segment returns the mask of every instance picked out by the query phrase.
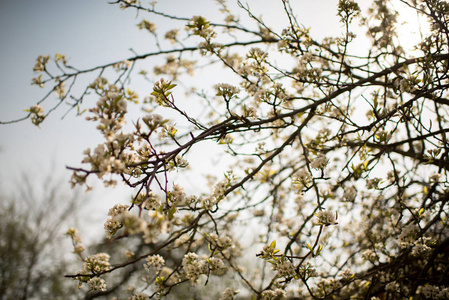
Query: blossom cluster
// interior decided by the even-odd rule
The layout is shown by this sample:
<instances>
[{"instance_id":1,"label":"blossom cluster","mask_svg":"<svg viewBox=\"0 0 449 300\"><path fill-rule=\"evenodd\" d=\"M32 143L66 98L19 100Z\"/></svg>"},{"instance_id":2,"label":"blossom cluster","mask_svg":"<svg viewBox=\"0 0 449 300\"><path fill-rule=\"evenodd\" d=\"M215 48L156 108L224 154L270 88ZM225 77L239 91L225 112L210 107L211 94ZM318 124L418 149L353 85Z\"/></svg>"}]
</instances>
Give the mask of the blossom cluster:
<instances>
[{"instance_id":1,"label":"blossom cluster","mask_svg":"<svg viewBox=\"0 0 449 300\"><path fill-rule=\"evenodd\" d=\"M78 231L74 228L69 228L65 234L66 235L71 237L74 248L74 253L75 253L80 256L85 251L85 247L82 245L82 241L80 235L79 237Z\"/></svg>"},{"instance_id":2,"label":"blossom cluster","mask_svg":"<svg viewBox=\"0 0 449 300\"><path fill-rule=\"evenodd\" d=\"M156 272L156 274L160 272L165 264L165 261L162 256L161 256L157 254L156 255L152 255L147 257L146 259L146 263L144 265L145 270L150 273L150 268L152 269L155 274Z\"/></svg>"},{"instance_id":3,"label":"blossom cluster","mask_svg":"<svg viewBox=\"0 0 449 300\"><path fill-rule=\"evenodd\" d=\"M215 33L209 22L207 21L205 17L201 16L198 15L191 18L190 22L186 25L188 30L193 33L191 34L197 35L206 39L211 39L209 38L215 37Z\"/></svg>"},{"instance_id":4,"label":"blossom cluster","mask_svg":"<svg viewBox=\"0 0 449 300\"><path fill-rule=\"evenodd\" d=\"M90 279L86 282L90 285L91 290L97 290L106 291L107 287L106 286L105 280L101 278L97 277L94 277Z\"/></svg>"},{"instance_id":5,"label":"blossom cluster","mask_svg":"<svg viewBox=\"0 0 449 300\"><path fill-rule=\"evenodd\" d=\"M296 276L296 268L291 261L285 258L280 258L282 259L275 260L272 267L273 270L277 271L277 276L282 277L290 278Z\"/></svg>"},{"instance_id":6,"label":"blossom cluster","mask_svg":"<svg viewBox=\"0 0 449 300\"><path fill-rule=\"evenodd\" d=\"M128 213L128 205L127 205L118 204L109 210L108 215L109 216L104 225L104 230L105 228L107 238L109 238L109 239L123 226L121 220L122 222L122 215Z\"/></svg>"},{"instance_id":7,"label":"blossom cluster","mask_svg":"<svg viewBox=\"0 0 449 300\"><path fill-rule=\"evenodd\" d=\"M331 278L333 279L322 279L317 283L316 288L316 292L317 296L321 297L325 297L325 296L330 294L336 290L340 289L342 287L342 283L339 280Z\"/></svg>"},{"instance_id":8,"label":"blossom cluster","mask_svg":"<svg viewBox=\"0 0 449 300\"><path fill-rule=\"evenodd\" d=\"M326 226L339 224L338 223L336 219L337 219L337 215L329 211L324 210L320 210L320 211L316 213L316 217L315 224L320 225L324 225Z\"/></svg>"},{"instance_id":9,"label":"blossom cluster","mask_svg":"<svg viewBox=\"0 0 449 300\"><path fill-rule=\"evenodd\" d=\"M286 292L283 290L278 288L278 289L271 290L267 290L263 291L261 295L261 299L266 300L276 300L285 299L286 295Z\"/></svg>"},{"instance_id":10,"label":"blossom cluster","mask_svg":"<svg viewBox=\"0 0 449 300\"><path fill-rule=\"evenodd\" d=\"M43 109L40 105L33 105L29 110L31 116L31 120L33 124L37 126L44 121L45 117Z\"/></svg>"},{"instance_id":11,"label":"blossom cluster","mask_svg":"<svg viewBox=\"0 0 449 300\"><path fill-rule=\"evenodd\" d=\"M237 295L239 292L239 290L235 290L230 288L226 288L223 292L221 296L218 300L233 300L235 295Z\"/></svg>"},{"instance_id":12,"label":"blossom cluster","mask_svg":"<svg viewBox=\"0 0 449 300\"><path fill-rule=\"evenodd\" d=\"M302 169L295 174L293 178L293 186L296 191L301 192L303 189L308 187L312 181L312 176L308 170L304 168L305 169Z\"/></svg>"},{"instance_id":13,"label":"blossom cluster","mask_svg":"<svg viewBox=\"0 0 449 300\"><path fill-rule=\"evenodd\" d=\"M194 253L189 253L184 256L182 263L182 266L185 273L186 278L189 279L192 284L195 284L201 274L206 274L209 270L207 261L204 259L199 259L198 255Z\"/></svg>"},{"instance_id":14,"label":"blossom cluster","mask_svg":"<svg viewBox=\"0 0 449 300\"><path fill-rule=\"evenodd\" d=\"M322 169L326 167L328 163L328 161L325 155L324 154L320 154L311 162L310 166L315 169Z\"/></svg>"},{"instance_id":15,"label":"blossom cluster","mask_svg":"<svg viewBox=\"0 0 449 300\"><path fill-rule=\"evenodd\" d=\"M107 271L111 268L111 266L109 262L110 257L109 254L105 253L100 253L93 255L89 255L89 256L85 258L83 266L83 272L84 274L88 274L92 273L95 274Z\"/></svg>"},{"instance_id":16,"label":"blossom cluster","mask_svg":"<svg viewBox=\"0 0 449 300\"><path fill-rule=\"evenodd\" d=\"M424 286L419 286L417 290L417 294L419 294L423 295L427 298L434 299L445 299L449 298L449 288L444 286L426 285Z\"/></svg>"}]
</instances>

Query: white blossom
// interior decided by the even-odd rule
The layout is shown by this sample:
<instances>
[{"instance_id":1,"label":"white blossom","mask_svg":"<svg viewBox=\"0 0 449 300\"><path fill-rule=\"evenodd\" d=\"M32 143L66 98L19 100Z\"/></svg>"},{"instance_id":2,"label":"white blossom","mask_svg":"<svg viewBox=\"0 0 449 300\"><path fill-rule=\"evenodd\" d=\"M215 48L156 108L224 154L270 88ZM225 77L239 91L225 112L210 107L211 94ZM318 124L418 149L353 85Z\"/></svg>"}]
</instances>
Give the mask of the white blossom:
<instances>
[{"instance_id":1,"label":"white blossom","mask_svg":"<svg viewBox=\"0 0 449 300\"><path fill-rule=\"evenodd\" d=\"M324 225L328 226L331 225L335 225L339 223L336 220L336 214L333 213L329 211L323 210L321 210L315 214L316 216L315 224L320 225Z\"/></svg>"},{"instance_id":2,"label":"white blossom","mask_svg":"<svg viewBox=\"0 0 449 300\"><path fill-rule=\"evenodd\" d=\"M280 289L277 289L273 290L267 290L263 291L261 295L261 299L266 300L274 300L285 299L286 295L286 293L284 290Z\"/></svg>"},{"instance_id":3,"label":"white blossom","mask_svg":"<svg viewBox=\"0 0 449 300\"><path fill-rule=\"evenodd\" d=\"M184 271L186 275L186 278L189 279L192 285L196 283L198 279L201 274L204 274L209 270L207 261L203 259L199 259L198 255L194 253L189 253L184 256L182 263L182 266Z\"/></svg>"},{"instance_id":4,"label":"white blossom","mask_svg":"<svg viewBox=\"0 0 449 300\"><path fill-rule=\"evenodd\" d=\"M357 192L355 188L356 187L351 186L349 187L345 187L344 189L343 200L350 202L354 201L354 200L356 196Z\"/></svg>"},{"instance_id":5,"label":"white blossom","mask_svg":"<svg viewBox=\"0 0 449 300\"><path fill-rule=\"evenodd\" d=\"M147 257L146 259L146 263L144 265L145 270L150 273L150 267L156 274L160 272L165 264L165 259L164 261L163 257L158 254L154 255L152 255Z\"/></svg>"},{"instance_id":6,"label":"white blossom","mask_svg":"<svg viewBox=\"0 0 449 300\"><path fill-rule=\"evenodd\" d=\"M296 274L296 269L292 262L290 260L286 259L282 259L277 261L276 262L272 268L273 270L277 271L277 276L282 277L294 277Z\"/></svg>"},{"instance_id":7,"label":"white blossom","mask_svg":"<svg viewBox=\"0 0 449 300\"><path fill-rule=\"evenodd\" d=\"M218 300L233 300L235 295L237 295L239 292L239 290L235 290L230 288L226 288L223 292L221 296Z\"/></svg>"},{"instance_id":8,"label":"white blossom","mask_svg":"<svg viewBox=\"0 0 449 300\"><path fill-rule=\"evenodd\" d=\"M98 277L94 277L90 279L87 282L92 290L97 290L106 291L106 284L104 279Z\"/></svg>"},{"instance_id":9,"label":"white blossom","mask_svg":"<svg viewBox=\"0 0 449 300\"><path fill-rule=\"evenodd\" d=\"M318 156L311 162L310 166L315 169L322 169L326 167L328 163L328 161L325 155L323 154L318 154Z\"/></svg>"}]
</instances>

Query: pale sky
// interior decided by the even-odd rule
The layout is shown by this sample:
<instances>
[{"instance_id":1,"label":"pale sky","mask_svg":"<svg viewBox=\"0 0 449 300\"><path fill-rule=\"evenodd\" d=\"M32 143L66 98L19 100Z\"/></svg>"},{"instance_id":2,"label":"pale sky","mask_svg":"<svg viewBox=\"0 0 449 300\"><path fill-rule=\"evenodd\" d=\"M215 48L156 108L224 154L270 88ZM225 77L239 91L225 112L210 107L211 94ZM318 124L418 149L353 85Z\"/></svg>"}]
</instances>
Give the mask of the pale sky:
<instances>
[{"instance_id":1,"label":"pale sky","mask_svg":"<svg viewBox=\"0 0 449 300\"><path fill-rule=\"evenodd\" d=\"M57 52L66 54L72 64L81 67L88 67L127 55L129 46L124 41L134 42L129 32L134 29L135 14L130 11L123 11L100 0L84 0L70 1L65 0L21 1L2 1L2 9L0 9L0 64L2 68L0 75L0 84L2 92L0 98L0 120L6 121L25 116L23 110L29 107L42 97L44 91L29 84L34 76L32 69L37 56L41 54L52 55ZM62 110L50 117L42 124L40 129L34 126L28 121L4 126L0 125L0 151L1 179L8 187L10 179L17 179L18 171L45 172L50 161L56 160L58 169L64 171L64 165L79 163L82 151L90 139L86 125L81 118L73 118L72 114L61 122Z\"/></svg>"},{"instance_id":2,"label":"pale sky","mask_svg":"<svg viewBox=\"0 0 449 300\"><path fill-rule=\"evenodd\" d=\"M139 53L143 53L156 50L148 34L138 31L136 25L145 15L138 16L134 10L123 11L116 5L107 4L107 0L47 0L43 1L30 0L2 1L2 8L0 12L0 64L2 68L0 75L0 85L2 92L0 98L0 121L7 121L24 116L23 110L31 106L44 95L44 91L29 84L34 76L32 69L38 55L44 54L53 56L55 52L66 54L69 59L69 63L79 68L85 68L132 56L131 47ZM40 128L35 127L29 120L16 124L0 125L0 166L1 164L0 180L6 188L11 187L11 181L17 182L20 172L39 175L50 170L48 166L54 163L51 169L68 180L70 172L65 170L65 165L80 166L83 150L89 147L95 147L101 140L94 130L94 125L85 122L83 117L74 118L72 113L62 121L61 116L67 110L63 107L44 121ZM335 0L305 1L291 1L302 8L297 11L305 25L312 26L312 30L319 34L326 35L335 27ZM186 1L182 0L159 1L158 8L162 11L188 17L198 14L213 16L218 6L211 0ZM281 1L254 1L248 1L257 16L263 13L263 18L274 26L281 24L278 19L281 14ZM162 27L172 26L156 18L146 15L145 17ZM223 81L218 78L209 85ZM229 5L235 5L236 1L231 0ZM176 23L177 27L182 27L182 23ZM315 15L309 12L320 12Z\"/></svg>"}]
</instances>

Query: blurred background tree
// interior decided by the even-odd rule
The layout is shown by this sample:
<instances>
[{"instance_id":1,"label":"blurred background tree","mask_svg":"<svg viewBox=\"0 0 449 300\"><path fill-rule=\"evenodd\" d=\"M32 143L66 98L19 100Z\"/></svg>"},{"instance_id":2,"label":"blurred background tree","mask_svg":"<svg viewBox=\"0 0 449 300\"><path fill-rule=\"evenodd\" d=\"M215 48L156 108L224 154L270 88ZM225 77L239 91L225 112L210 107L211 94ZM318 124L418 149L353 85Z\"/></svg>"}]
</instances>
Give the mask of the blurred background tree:
<instances>
[{"instance_id":1,"label":"blurred background tree","mask_svg":"<svg viewBox=\"0 0 449 300\"><path fill-rule=\"evenodd\" d=\"M52 174L38 179L29 177L25 172L18 182L14 194L10 195L0 192L0 299L79 299L79 291L75 283L65 279L64 275L75 261L71 255L67 255L70 250L70 242L63 234L69 224L77 223L79 209L86 198L76 190L69 191L65 188L66 184L57 181L56 176Z\"/></svg>"}]
</instances>

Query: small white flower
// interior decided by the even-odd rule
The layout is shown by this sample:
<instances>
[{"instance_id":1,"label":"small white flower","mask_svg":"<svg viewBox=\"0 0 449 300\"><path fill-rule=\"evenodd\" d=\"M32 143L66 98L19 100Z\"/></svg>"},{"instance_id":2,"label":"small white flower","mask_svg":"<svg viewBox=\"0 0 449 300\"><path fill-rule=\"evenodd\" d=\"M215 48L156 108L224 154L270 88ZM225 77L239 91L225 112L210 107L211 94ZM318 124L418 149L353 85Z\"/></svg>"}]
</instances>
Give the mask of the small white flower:
<instances>
[{"instance_id":1,"label":"small white flower","mask_svg":"<svg viewBox=\"0 0 449 300\"><path fill-rule=\"evenodd\" d=\"M377 254L372 250L371 249L367 249L362 252L362 258L368 261L375 262L377 258Z\"/></svg>"},{"instance_id":2,"label":"small white flower","mask_svg":"<svg viewBox=\"0 0 449 300\"><path fill-rule=\"evenodd\" d=\"M316 216L315 224L320 225L326 225L324 226L335 225L339 223L336 220L338 215L333 213L329 211L322 210L315 214Z\"/></svg>"},{"instance_id":3,"label":"small white flower","mask_svg":"<svg viewBox=\"0 0 449 300\"><path fill-rule=\"evenodd\" d=\"M90 279L89 279L87 283L89 284L91 289L93 290L97 290L106 291L106 284L104 280L98 277L94 277Z\"/></svg>"},{"instance_id":4,"label":"small white flower","mask_svg":"<svg viewBox=\"0 0 449 300\"><path fill-rule=\"evenodd\" d=\"M165 259L164 261L163 257L158 254L150 256L149 255L146 259L146 264L144 264L144 267L146 271L150 273L150 267L155 273L159 273L162 269L162 268L165 264Z\"/></svg>"},{"instance_id":5,"label":"small white flower","mask_svg":"<svg viewBox=\"0 0 449 300\"><path fill-rule=\"evenodd\" d=\"M296 273L295 267L292 262L287 259L282 259L284 260L278 260L274 266L273 265L273 270L277 271L278 272L277 275L281 277L293 277L297 274Z\"/></svg>"},{"instance_id":6,"label":"small white flower","mask_svg":"<svg viewBox=\"0 0 449 300\"><path fill-rule=\"evenodd\" d=\"M222 296L218 299L221 300L231 300L235 298L233 297L239 293L239 290L234 290L230 288L227 288L223 291Z\"/></svg>"},{"instance_id":7,"label":"small white flower","mask_svg":"<svg viewBox=\"0 0 449 300\"><path fill-rule=\"evenodd\" d=\"M417 244L413 246L412 250L411 255L415 256L419 256L424 255L432 250L429 246L422 244Z\"/></svg>"},{"instance_id":8,"label":"small white flower","mask_svg":"<svg viewBox=\"0 0 449 300\"><path fill-rule=\"evenodd\" d=\"M322 169L327 166L328 162L328 161L325 155L324 154L320 154L311 162L310 166L315 169Z\"/></svg>"},{"instance_id":9,"label":"small white flower","mask_svg":"<svg viewBox=\"0 0 449 300\"><path fill-rule=\"evenodd\" d=\"M214 87L217 91L216 95L219 96L223 96L227 99L231 99L231 98L239 93L240 89L229 84L223 83L219 83L221 84L216 84Z\"/></svg>"},{"instance_id":10,"label":"small white flower","mask_svg":"<svg viewBox=\"0 0 449 300\"><path fill-rule=\"evenodd\" d=\"M274 289L276 290L267 290L261 293L261 299L266 300L283 299L286 297L286 293L284 290L278 289Z\"/></svg>"},{"instance_id":11,"label":"small white flower","mask_svg":"<svg viewBox=\"0 0 449 300\"><path fill-rule=\"evenodd\" d=\"M356 189L352 186L348 187L345 187L343 196L343 200L351 202L354 201L355 198L357 193Z\"/></svg>"},{"instance_id":12,"label":"small white flower","mask_svg":"<svg viewBox=\"0 0 449 300\"><path fill-rule=\"evenodd\" d=\"M200 275L206 273L209 269L207 261L203 260L200 260L196 254L191 252L187 254L186 254L183 259L182 264L183 269L186 275L186 278L190 280L192 285L194 285L197 281Z\"/></svg>"}]
</instances>

